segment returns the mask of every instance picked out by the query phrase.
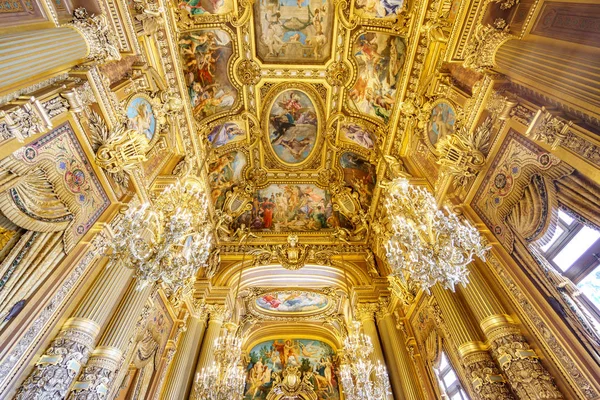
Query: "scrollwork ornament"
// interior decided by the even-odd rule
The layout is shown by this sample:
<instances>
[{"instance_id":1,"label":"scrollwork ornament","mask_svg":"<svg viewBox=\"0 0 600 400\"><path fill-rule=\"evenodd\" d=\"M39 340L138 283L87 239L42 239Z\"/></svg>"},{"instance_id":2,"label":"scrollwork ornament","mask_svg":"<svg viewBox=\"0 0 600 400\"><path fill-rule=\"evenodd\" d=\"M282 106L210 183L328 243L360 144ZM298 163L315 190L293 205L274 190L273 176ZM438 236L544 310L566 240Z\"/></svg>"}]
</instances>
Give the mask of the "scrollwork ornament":
<instances>
[{"instance_id":1,"label":"scrollwork ornament","mask_svg":"<svg viewBox=\"0 0 600 400\"><path fill-rule=\"evenodd\" d=\"M503 372L504 372L513 391L518 398L531 399L562 399L563 397L547 370L541 364L538 357L533 349L532 350L526 340L516 327L508 326L503 326L490 333L488 336L493 354Z\"/></svg>"},{"instance_id":2,"label":"scrollwork ornament","mask_svg":"<svg viewBox=\"0 0 600 400\"><path fill-rule=\"evenodd\" d=\"M93 365L88 365L84 370L81 376L69 396L69 400L103 400L107 399L109 388L115 372L118 366L114 360L110 360L107 364L105 360L97 360Z\"/></svg>"},{"instance_id":3,"label":"scrollwork ornament","mask_svg":"<svg viewBox=\"0 0 600 400\"><path fill-rule=\"evenodd\" d=\"M86 364L94 343L95 337L89 333L78 329L63 329L53 341L50 346L40 358L31 374L23 383L14 398L20 400L41 398L58 400L66 398L68 390L80 371L81 366Z\"/></svg>"},{"instance_id":4,"label":"scrollwork ornament","mask_svg":"<svg viewBox=\"0 0 600 400\"><path fill-rule=\"evenodd\" d=\"M326 76L327 82L332 86L344 86L348 83L350 76L350 71L348 66L342 61L337 61L332 63L327 67Z\"/></svg>"},{"instance_id":5,"label":"scrollwork ornament","mask_svg":"<svg viewBox=\"0 0 600 400\"><path fill-rule=\"evenodd\" d=\"M474 390L482 399L491 400L510 400L515 399L505 383L505 380L498 368L487 351L470 353L462 358L468 378L472 385Z\"/></svg>"},{"instance_id":6,"label":"scrollwork ornament","mask_svg":"<svg viewBox=\"0 0 600 400\"><path fill-rule=\"evenodd\" d=\"M87 43L89 50L87 57L90 60L102 63L113 60L120 60L121 58L117 40L109 27L107 19L105 15L89 15L85 8L81 7L74 10L73 14L74 18L69 25L80 33Z\"/></svg>"},{"instance_id":7,"label":"scrollwork ornament","mask_svg":"<svg viewBox=\"0 0 600 400\"><path fill-rule=\"evenodd\" d=\"M478 25L470 41L465 48L465 58L463 64L464 67L472 69L478 72L482 72L495 67L494 59L495 54L499 47L507 41L513 38L508 32L506 28L500 30L490 25Z\"/></svg>"},{"instance_id":8,"label":"scrollwork ornament","mask_svg":"<svg viewBox=\"0 0 600 400\"><path fill-rule=\"evenodd\" d=\"M239 80L243 85L248 86L256 85L259 81L261 72L259 65L255 61L247 59L243 59L237 66L236 74Z\"/></svg>"}]
</instances>

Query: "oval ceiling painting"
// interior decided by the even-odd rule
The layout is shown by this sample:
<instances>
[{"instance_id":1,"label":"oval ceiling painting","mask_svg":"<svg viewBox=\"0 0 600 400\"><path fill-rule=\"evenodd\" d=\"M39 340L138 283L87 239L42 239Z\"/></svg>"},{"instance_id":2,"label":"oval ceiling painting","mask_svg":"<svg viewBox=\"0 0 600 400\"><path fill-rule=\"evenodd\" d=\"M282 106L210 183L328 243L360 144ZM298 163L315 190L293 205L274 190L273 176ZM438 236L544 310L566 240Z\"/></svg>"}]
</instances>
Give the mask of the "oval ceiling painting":
<instances>
[{"instance_id":1,"label":"oval ceiling painting","mask_svg":"<svg viewBox=\"0 0 600 400\"><path fill-rule=\"evenodd\" d=\"M286 313L297 313L312 312L321 310L327 307L329 301L328 297L318 293L305 291L278 291L264 294L256 299L256 303L258 307L266 311Z\"/></svg>"},{"instance_id":2,"label":"oval ceiling painting","mask_svg":"<svg viewBox=\"0 0 600 400\"><path fill-rule=\"evenodd\" d=\"M427 133L431 144L435 146L438 141L445 136L452 134L454 132L456 119L456 113L453 106L446 102L442 101L433 106L427 128Z\"/></svg>"},{"instance_id":3,"label":"oval ceiling painting","mask_svg":"<svg viewBox=\"0 0 600 400\"><path fill-rule=\"evenodd\" d=\"M269 112L269 139L274 153L284 162L290 164L299 164L306 160L314 148L317 137L319 122L314 103L305 92L297 90L285 90L276 97Z\"/></svg>"}]
</instances>

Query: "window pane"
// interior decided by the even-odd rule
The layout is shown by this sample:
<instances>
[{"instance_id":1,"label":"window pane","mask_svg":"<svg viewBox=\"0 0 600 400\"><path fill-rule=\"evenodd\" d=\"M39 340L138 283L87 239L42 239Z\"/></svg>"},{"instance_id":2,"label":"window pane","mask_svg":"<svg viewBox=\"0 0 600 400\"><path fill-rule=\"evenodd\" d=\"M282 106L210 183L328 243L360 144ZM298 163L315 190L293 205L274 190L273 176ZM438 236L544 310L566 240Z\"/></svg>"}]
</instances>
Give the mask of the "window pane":
<instances>
[{"instance_id":1,"label":"window pane","mask_svg":"<svg viewBox=\"0 0 600 400\"><path fill-rule=\"evenodd\" d=\"M441 359L440 362L439 369L442 370L448 365L448 361L446 356L445 353L442 353Z\"/></svg>"},{"instance_id":2,"label":"window pane","mask_svg":"<svg viewBox=\"0 0 600 400\"><path fill-rule=\"evenodd\" d=\"M553 261L564 273L585 251L589 249L600 236L600 232L594 230L586 226L584 226L564 247L553 260Z\"/></svg>"},{"instance_id":3,"label":"window pane","mask_svg":"<svg viewBox=\"0 0 600 400\"><path fill-rule=\"evenodd\" d=\"M556 242L556 241L564 231L563 229L558 226L557 226L555 230L554 234L552 238L546 245L540 247L545 252L551 247L554 242Z\"/></svg>"},{"instance_id":4,"label":"window pane","mask_svg":"<svg viewBox=\"0 0 600 400\"><path fill-rule=\"evenodd\" d=\"M460 393L461 392L454 394L451 398L451 400L461 400L463 399Z\"/></svg>"},{"instance_id":5,"label":"window pane","mask_svg":"<svg viewBox=\"0 0 600 400\"><path fill-rule=\"evenodd\" d=\"M573 218L571 217L563 211L559 210L558 215L559 215L559 219L566 223L568 225L569 225L573 222Z\"/></svg>"},{"instance_id":6,"label":"window pane","mask_svg":"<svg viewBox=\"0 0 600 400\"><path fill-rule=\"evenodd\" d=\"M453 370L450 370L443 378L444 383L447 387L452 385L457 379L457 377Z\"/></svg>"},{"instance_id":7,"label":"window pane","mask_svg":"<svg viewBox=\"0 0 600 400\"><path fill-rule=\"evenodd\" d=\"M600 264L576 286L589 298L596 307L600 308Z\"/></svg>"}]
</instances>

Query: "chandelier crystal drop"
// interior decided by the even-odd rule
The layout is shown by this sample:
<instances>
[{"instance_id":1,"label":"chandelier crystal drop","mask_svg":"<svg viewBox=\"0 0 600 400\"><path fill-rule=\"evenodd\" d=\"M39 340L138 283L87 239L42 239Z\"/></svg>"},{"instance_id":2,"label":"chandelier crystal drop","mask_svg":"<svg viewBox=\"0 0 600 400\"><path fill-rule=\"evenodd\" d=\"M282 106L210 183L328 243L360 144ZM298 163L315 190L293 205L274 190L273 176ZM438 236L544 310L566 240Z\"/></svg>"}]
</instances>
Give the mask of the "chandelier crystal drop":
<instances>
[{"instance_id":1,"label":"chandelier crystal drop","mask_svg":"<svg viewBox=\"0 0 600 400\"><path fill-rule=\"evenodd\" d=\"M468 271L466 267L473 259L475 255L484 260L488 247L477 229L448 209L444 212L437 207L436 201L432 194L424 188L411 185L406 178L396 178L389 186L386 207L392 228L392 235L387 244L387 258L396 275L403 277L403 273L407 272L410 278L419 283L422 289L428 293L430 288L438 283L453 291L456 284L460 283L464 285L468 284Z\"/></svg>"},{"instance_id":2,"label":"chandelier crystal drop","mask_svg":"<svg viewBox=\"0 0 600 400\"><path fill-rule=\"evenodd\" d=\"M242 356L242 341L235 333L236 328L235 324L229 324L226 327L224 334L215 340L214 345L214 354L215 360L210 368L204 369L196 375L195 386L196 400L242 400L245 383L245 375L243 367L240 364Z\"/></svg>"},{"instance_id":3,"label":"chandelier crystal drop","mask_svg":"<svg viewBox=\"0 0 600 400\"><path fill-rule=\"evenodd\" d=\"M167 187L156 199L153 203L145 203L135 208L131 208L126 212L122 221L115 230L115 237L110 246L112 250L111 259L135 270L135 275L138 280L138 289L160 281L165 282L174 293L183 288L190 279L194 277L199 268L205 265L212 245L212 227L208 218L208 204L205 192L196 185L177 183Z\"/></svg>"},{"instance_id":4,"label":"chandelier crystal drop","mask_svg":"<svg viewBox=\"0 0 600 400\"><path fill-rule=\"evenodd\" d=\"M340 379L346 400L386 400L391 393L388 375L385 367L378 360L376 364L371 361L371 356L374 350L373 345L369 337L360 332L361 323L357 321L353 321L350 332L344 341L344 348L343 363L340 369Z\"/></svg>"}]
</instances>

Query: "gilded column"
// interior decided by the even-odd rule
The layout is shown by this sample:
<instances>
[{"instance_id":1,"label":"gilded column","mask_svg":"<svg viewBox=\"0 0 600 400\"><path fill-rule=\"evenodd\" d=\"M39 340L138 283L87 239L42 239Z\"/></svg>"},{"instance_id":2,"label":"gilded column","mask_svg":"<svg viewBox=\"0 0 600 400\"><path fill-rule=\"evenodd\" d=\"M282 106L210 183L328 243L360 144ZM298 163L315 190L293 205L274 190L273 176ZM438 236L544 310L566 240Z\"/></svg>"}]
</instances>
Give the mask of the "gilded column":
<instances>
[{"instance_id":1,"label":"gilded column","mask_svg":"<svg viewBox=\"0 0 600 400\"><path fill-rule=\"evenodd\" d=\"M188 318L187 328L178 344L174 359L168 372L167 383L163 392L160 398L165 400L178 399L188 399L194 379L194 368L196 361L196 356L200 348L206 327L207 314L203 309L199 314Z\"/></svg>"},{"instance_id":2,"label":"gilded column","mask_svg":"<svg viewBox=\"0 0 600 400\"><path fill-rule=\"evenodd\" d=\"M122 357L126 349L140 315L149 297L153 290L154 286L148 286L140 290L137 289L137 281L132 280L126 293L120 305L97 346L93 351L86 366L68 396L69 399L106 399L110 385L115 373L121 365L123 361Z\"/></svg>"},{"instance_id":3,"label":"gilded column","mask_svg":"<svg viewBox=\"0 0 600 400\"><path fill-rule=\"evenodd\" d=\"M388 363L390 379L396 398L404 398L414 400L419 400L424 399L419 383L414 364L408 353L406 346L406 339L402 332L398 331L391 311L386 307L382 307L377 314L378 325L382 343Z\"/></svg>"},{"instance_id":4,"label":"gilded column","mask_svg":"<svg viewBox=\"0 0 600 400\"><path fill-rule=\"evenodd\" d=\"M359 303L356 307L356 316L362 325L364 334L368 336L371 340L374 348L373 356L375 362L379 361L382 365L386 365L377 328L375 321L375 313L379 311L379 303Z\"/></svg>"},{"instance_id":5,"label":"gilded column","mask_svg":"<svg viewBox=\"0 0 600 400\"><path fill-rule=\"evenodd\" d=\"M480 332L473 323L470 313L460 304L456 293L452 293L436 285L432 289L433 295L437 301L444 318L444 322L458 349L467 378L472 386L474 394L480 399L501 399L506 400L515 398L504 383L504 378L489 353L486 345L481 341Z\"/></svg>"},{"instance_id":6,"label":"gilded column","mask_svg":"<svg viewBox=\"0 0 600 400\"><path fill-rule=\"evenodd\" d=\"M464 66L481 72L487 69L493 69L509 77L513 81L538 92L564 101L573 107L587 114L600 115L600 86L596 85L600 77L600 61L597 53L577 48L562 40L551 40L545 41L533 35L529 35L522 39L513 38L506 30L499 30L491 26L480 25L467 46Z\"/></svg>"},{"instance_id":7,"label":"gilded column","mask_svg":"<svg viewBox=\"0 0 600 400\"><path fill-rule=\"evenodd\" d=\"M92 60L103 61L120 59L120 53L104 15L90 16L82 9L77 9L72 23L60 27L31 31L12 33L0 36L0 74L2 78L0 88L8 87L51 71L56 71L67 68L82 60Z\"/></svg>"},{"instance_id":8,"label":"gilded column","mask_svg":"<svg viewBox=\"0 0 600 400\"><path fill-rule=\"evenodd\" d=\"M195 371L195 375L202 372L202 370L210 367L214 360L214 356L213 347L216 339L220 336L223 323L229 312L225 305L208 305L207 310L209 314L209 319L208 326L204 335L200 349L200 353L198 356L198 362ZM192 395L190 398L194 395L195 389L191 390Z\"/></svg>"},{"instance_id":9,"label":"gilded column","mask_svg":"<svg viewBox=\"0 0 600 400\"><path fill-rule=\"evenodd\" d=\"M486 282L478 267L478 263L470 265L470 283L461 290L470 308L477 319L490 345L493 356L506 376L509 384L518 399L563 399L562 395L548 372L540 362L534 350L530 346L518 327L508 315Z\"/></svg>"},{"instance_id":10,"label":"gilded column","mask_svg":"<svg viewBox=\"0 0 600 400\"><path fill-rule=\"evenodd\" d=\"M85 365L99 335L102 326L106 324L132 272L131 270L117 266L110 265L104 267L86 294L82 302L73 314L62 327L60 332L37 362L34 369L18 390L15 399L24 399L41 398L48 399L64 399L67 393L80 371L81 367Z\"/></svg>"}]
</instances>

